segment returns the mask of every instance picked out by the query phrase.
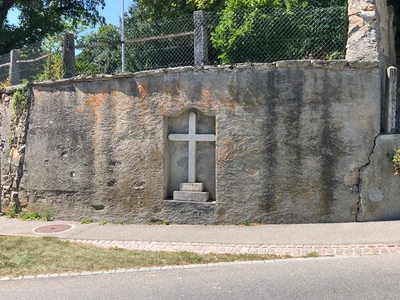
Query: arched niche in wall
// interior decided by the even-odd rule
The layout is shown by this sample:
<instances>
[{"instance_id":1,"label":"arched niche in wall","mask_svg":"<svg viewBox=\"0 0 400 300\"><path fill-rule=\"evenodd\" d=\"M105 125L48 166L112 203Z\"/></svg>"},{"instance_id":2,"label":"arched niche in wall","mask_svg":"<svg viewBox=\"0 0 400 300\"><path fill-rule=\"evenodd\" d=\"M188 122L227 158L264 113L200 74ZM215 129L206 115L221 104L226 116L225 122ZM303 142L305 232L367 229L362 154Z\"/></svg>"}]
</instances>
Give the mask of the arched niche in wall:
<instances>
[{"instance_id":1,"label":"arched niche in wall","mask_svg":"<svg viewBox=\"0 0 400 300\"><path fill-rule=\"evenodd\" d=\"M195 183L204 184L202 192L207 193L208 201L216 201L216 181L215 168L216 164L215 155L216 125L216 120L215 116L208 116L204 114L199 110L194 108L189 108L174 116L169 116L165 118L165 147L166 151L165 172L165 199L175 199L177 195L173 192L182 191L182 184L187 183ZM194 138L197 141L193 145L189 140ZM195 155L190 156L190 152L194 148ZM198 193L197 187L192 186L193 191ZM196 199L192 200L188 199L187 201L196 201Z\"/></svg>"}]
</instances>

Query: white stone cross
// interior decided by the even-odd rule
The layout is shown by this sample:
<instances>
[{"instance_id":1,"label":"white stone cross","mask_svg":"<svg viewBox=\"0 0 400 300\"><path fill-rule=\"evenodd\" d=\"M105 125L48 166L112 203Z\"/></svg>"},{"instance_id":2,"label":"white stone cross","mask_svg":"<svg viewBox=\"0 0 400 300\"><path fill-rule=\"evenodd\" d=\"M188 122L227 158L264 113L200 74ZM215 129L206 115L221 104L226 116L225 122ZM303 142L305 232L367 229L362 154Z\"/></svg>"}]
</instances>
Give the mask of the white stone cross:
<instances>
[{"instance_id":1,"label":"white stone cross","mask_svg":"<svg viewBox=\"0 0 400 300\"><path fill-rule=\"evenodd\" d=\"M188 149L188 182L196 182L196 142L212 142L216 140L216 135L212 134L196 134L196 113L192 112L189 115L189 134L171 134L167 137L171 141L185 141L189 142Z\"/></svg>"}]
</instances>

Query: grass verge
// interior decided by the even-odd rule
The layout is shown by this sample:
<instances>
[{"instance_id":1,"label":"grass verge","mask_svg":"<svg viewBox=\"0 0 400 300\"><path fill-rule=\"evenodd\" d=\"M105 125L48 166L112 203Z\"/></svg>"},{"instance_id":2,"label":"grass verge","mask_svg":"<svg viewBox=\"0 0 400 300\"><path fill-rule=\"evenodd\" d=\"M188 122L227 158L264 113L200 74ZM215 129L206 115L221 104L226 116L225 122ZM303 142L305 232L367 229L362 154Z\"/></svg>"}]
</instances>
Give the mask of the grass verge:
<instances>
[{"instance_id":1,"label":"grass verge","mask_svg":"<svg viewBox=\"0 0 400 300\"><path fill-rule=\"evenodd\" d=\"M265 255L245 254L241 255L221 254L198 254L187 252L162 252L140 251L129 250L114 248L101 248L89 245L76 244L53 237L18 237L0 236L0 277L14 277L28 275L72 272L93 271L108 270L122 268L133 268L172 265L202 264L209 263L238 261L261 260L268 260L282 258L289 258L290 256L281 257L274 255Z\"/></svg>"}]
</instances>

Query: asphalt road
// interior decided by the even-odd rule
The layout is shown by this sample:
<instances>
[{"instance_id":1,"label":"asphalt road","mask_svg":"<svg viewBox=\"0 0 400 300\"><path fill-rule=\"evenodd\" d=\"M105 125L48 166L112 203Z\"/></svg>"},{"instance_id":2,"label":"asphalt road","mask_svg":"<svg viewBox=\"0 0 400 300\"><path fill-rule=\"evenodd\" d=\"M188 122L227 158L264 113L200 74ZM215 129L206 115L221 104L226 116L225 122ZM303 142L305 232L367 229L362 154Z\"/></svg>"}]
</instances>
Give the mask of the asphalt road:
<instances>
[{"instance_id":1,"label":"asphalt road","mask_svg":"<svg viewBox=\"0 0 400 300\"><path fill-rule=\"evenodd\" d=\"M81 276L65 278L31 279L0 282L0 299L42 299L82 300L125 299L216 299L220 300L229 299L368 299L400 299L400 255L382 255L382 256L350 258L323 258L300 260L281 260L272 262L244 265L235 265L186 269L180 269L157 271L150 271L119 274Z\"/></svg>"}]
</instances>

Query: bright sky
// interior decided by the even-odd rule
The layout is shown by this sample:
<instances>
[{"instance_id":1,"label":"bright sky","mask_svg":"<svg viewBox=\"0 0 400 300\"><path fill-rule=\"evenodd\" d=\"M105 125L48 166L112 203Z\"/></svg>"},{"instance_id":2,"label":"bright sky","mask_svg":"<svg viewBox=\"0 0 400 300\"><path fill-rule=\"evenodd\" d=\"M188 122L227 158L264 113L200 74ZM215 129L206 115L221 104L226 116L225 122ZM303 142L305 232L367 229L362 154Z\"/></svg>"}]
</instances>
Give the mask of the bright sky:
<instances>
[{"instance_id":1,"label":"bright sky","mask_svg":"<svg viewBox=\"0 0 400 300\"><path fill-rule=\"evenodd\" d=\"M106 5L105 9L100 12L106 19L107 24L113 24L119 26L119 22L121 14L121 0L105 0ZM128 7L135 1L131 0L124 0L125 12L127 12Z\"/></svg>"},{"instance_id":2,"label":"bright sky","mask_svg":"<svg viewBox=\"0 0 400 300\"><path fill-rule=\"evenodd\" d=\"M111 24L113 24L119 26L119 22L121 13L121 4L122 0L105 0L106 6L104 10L100 10L100 14L106 18L106 23ZM14 24L18 24L18 11L16 10L11 10L8 15L8 18L10 22ZM126 12L128 8L132 3L133 5L134 0L124 0L125 13Z\"/></svg>"}]
</instances>

